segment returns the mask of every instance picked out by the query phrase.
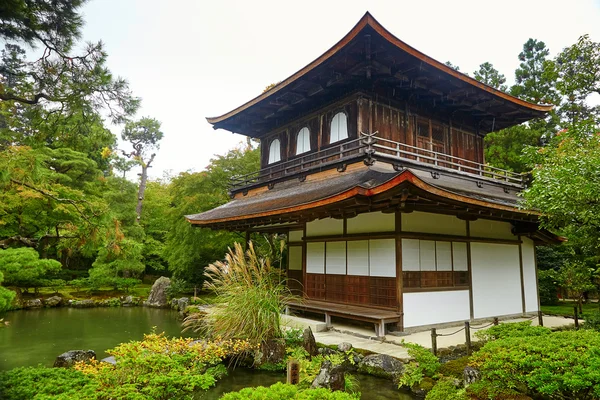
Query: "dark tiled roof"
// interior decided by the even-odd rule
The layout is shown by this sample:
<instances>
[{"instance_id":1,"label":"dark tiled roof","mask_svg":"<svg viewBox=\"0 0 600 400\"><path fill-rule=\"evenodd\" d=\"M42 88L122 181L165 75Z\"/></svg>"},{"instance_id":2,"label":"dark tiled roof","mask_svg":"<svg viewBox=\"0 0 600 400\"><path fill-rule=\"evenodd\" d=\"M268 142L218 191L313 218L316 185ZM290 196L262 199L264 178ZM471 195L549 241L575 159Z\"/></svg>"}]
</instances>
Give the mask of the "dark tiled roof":
<instances>
[{"instance_id":1,"label":"dark tiled roof","mask_svg":"<svg viewBox=\"0 0 600 400\"><path fill-rule=\"evenodd\" d=\"M343 173L326 179L310 180L310 176L305 182L300 182L296 179L276 184L273 189L257 194L235 199L221 206L203 213L185 216L189 221L207 221L266 212L295 207L329 198L357 187L368 189L378 186L398 175L397 171L382 172L373 167L354 172Z\"/></svg>"},{"instance_id":2,"label":"dark tiled roof","mask_svg":"<svg viewBox=\"0 0 600 400\"><path fill-rule=\"evenodd\" d=\"M208 222L218 220L248 216L249 218L256 214L274 212L319 202L343 193L355 188L374 189L400 175L404 171L396 171L388 164L376 164L370 167L351 172L342 173L311 181L310 176L303 183L296 179L278 183L271 189L260 193L237 198L219 207L203 213L185 216L191 222ZM479 187L476 180L470 180L463 177L450 174L439 174L437 178L433 178L431 172L415 169L407 170L422 181L431 186L453 194L513 208L517 211L519 198L516 193L517 188L512 187L507 194L503 186L485 182Z\"/></svg>"}]
</instances>

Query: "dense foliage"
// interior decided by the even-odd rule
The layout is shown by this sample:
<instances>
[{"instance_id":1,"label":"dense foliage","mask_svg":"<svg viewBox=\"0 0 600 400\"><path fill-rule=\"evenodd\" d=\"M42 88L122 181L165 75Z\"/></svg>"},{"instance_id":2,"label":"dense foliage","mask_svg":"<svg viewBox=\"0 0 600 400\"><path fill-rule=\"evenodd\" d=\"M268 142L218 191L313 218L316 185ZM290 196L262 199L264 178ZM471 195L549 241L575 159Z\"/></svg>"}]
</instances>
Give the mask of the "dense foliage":
<instances>
[{"instance_id":1,"label":"dense foliage","mask_svg":"<svg viewBox=\"0 0 600 400\"><path fill-rule=\"evenodd\" d=\"M224 341L203 342L190 339L167 339L161 334L151 334L145 336L144 340L122 344L107 352L116 357L117 365L97 361L77 364L74 369L51 368L40 367L34 368L19 368L0 374L0 397L8 399L95 399L104 400L120 398L135 399L172 399L189 398L194 393L214 386L218 378L226 374L226 368L222 363L224 359L254 349L247 341Z\"/></svg>"},{"instance_id":2,"label":"dense foliage","mask_svg":"<svg viewBox=\"0 0 600 400\"><path fill-rule=\"evenodd\" d=\"M405 367L403 374L399 380L399 387L406 387L411 388L421 383L425 377L432 378L436 377L440 366L439 359L429 350L417 344L403 342L403 346L408 349L408 353L412 360Z\"/></svg>"},{"instance_id":3,"label":"dense foliage","mask_svg":"<svg viewBox=\"0 0 600 400\"><path fill-rule=\"evenodd\" d=\"M470 364L480 370L482 378L477 384L471 385L468 389L481 398L516 398L520 395L541 395L545 398L565 399L566 398L591 399L600 398L600 351L600 333L590 330L566 331L534 336L510 336L489 342L472 357Z\"/></svg>"},{"instance_id":4,"label":"dense foliage","mask_svg":"<svg viewBox=\"0 0 600 400\"><path fill-rule=\"evenodd\" d=\"M278 400L282 399L305 400L349 400L358 399L359 396L343 392L332 392L327 389L304 389L294 385L280 383L276 383L268 388L260 386L255 388L245 388L238 392L233 392L227 393L220 399L227 400Z\"/></svg>"}]
</instances>

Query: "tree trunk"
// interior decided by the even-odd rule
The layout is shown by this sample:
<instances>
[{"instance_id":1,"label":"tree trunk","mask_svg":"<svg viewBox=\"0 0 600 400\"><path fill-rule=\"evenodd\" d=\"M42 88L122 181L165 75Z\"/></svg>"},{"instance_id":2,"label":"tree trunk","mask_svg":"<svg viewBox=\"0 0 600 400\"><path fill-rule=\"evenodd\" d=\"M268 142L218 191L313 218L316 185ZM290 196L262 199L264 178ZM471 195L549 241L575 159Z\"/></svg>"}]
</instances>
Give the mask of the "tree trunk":
<instances>
[{"instance_id":1,"label":"tree trunk","mask_svg":"<svg viewBox=\"0 0 600 400\"><path fill-rule=\"evenodd\" d=\"M141 219L142 207L143 203L144 195L146 188L147 181L148 165L142 164L142 170L138 192L138 196L136 209L137 219L138 223Z\"/></svg>"}]
</instances>

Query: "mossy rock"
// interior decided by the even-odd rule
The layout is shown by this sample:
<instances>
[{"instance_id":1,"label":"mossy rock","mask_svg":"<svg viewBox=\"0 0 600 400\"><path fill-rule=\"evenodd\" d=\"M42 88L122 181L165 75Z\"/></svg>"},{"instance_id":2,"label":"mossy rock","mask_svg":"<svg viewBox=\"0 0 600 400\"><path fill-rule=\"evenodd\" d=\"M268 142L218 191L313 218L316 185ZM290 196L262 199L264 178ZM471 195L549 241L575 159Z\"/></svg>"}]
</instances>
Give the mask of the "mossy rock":
<instances>
[{"instance_id":1,"label":"mossy rock","mask_svg":"<svg viewBox=\"0 0 600 400\"><path fill-rule=\"evenodd\" d=\"M467 365L469 360L469 356L465 356L454 360L451 360L441 365L439 372L443 375L460 379L463 380L463 374L464 370Z\"/></svg>"},{"instance_id":2,"label":"mossy rock","mask_svg":"<svg viewBox=\"0 0 600 400\"><path fill-rule=\"evenodd\" d=\"M425 397L426 394L434 387L436 383L435 380L429 377L424 377L419 384L414 385L411 389L411 392L420 397Z\"/></svg>"}]
</instances>

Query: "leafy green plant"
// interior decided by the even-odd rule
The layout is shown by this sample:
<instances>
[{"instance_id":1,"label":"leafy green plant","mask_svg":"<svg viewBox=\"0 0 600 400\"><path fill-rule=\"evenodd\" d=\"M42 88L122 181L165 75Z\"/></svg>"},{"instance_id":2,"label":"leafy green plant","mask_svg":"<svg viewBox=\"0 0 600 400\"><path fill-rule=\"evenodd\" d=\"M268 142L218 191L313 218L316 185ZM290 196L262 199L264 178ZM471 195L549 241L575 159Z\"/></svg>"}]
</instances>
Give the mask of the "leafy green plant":
<instances>
[{"instance_id":1,"label":"leafy green plant","mask_svg":"<svg viewBox=\"0 0 600 400\"><path fill-rule=\"evenodd\" d=\"M408 353L413 359L406 365L403 373L398 382L399 387L408 387L410 388L421 383L422 380L426 377L435 378L441 365L438 358L429 350L417 344L409 343L403 341L402 345L408 349Z\"/></svg>"},{"instance_id":2,"label":"leafy green plant","mask_svg":"<svg viewBox=\"0 0 600 400\"><path fill-rule=\"evenodd\" d=\"M166 290L167 298L170 299L176 298L181 295L193 291L188 282L182 279L172 279L170 284Z\"/></svg>"},{"instance_id":3,"label":"leafy green plant","mask_svg":"<svg viewBox=\"0 0 600 400\"><path fill-rule=\"evenodd\" d=\"M587 313L583 315L584 321L583 328L587 329L591 329L596 331L600 331L600 311L599 311L591 313Z\"/></svg>"},{"instance_id":4,"label":"leafy green plant","mask_svg":"<svg viewBox=\"0 0 600 400\"><path fill-rule=\"evenodd\" d=\"M210 311L204 314L192 314L184 320L184 328L207 333L211 337L219 337L227 339L244 338L255 344L276 338L282 338L283 334L280 324L280 316L285 304L295 298L285 284L285 273L280 269L272 266L270 260L260 257L255 250L251 242L246 253L240 244L236 243L234 247L226 256L224 262L219 261L207 267L205 274L208 279L205 283L205 287L216 294L214 304Z\"/></svg>"},{"instance_id":5,"label":"leafy green plant","mask_svg":"<svg viewBox=\"0 0 600 400\"><path fill-rule=\"evenodd\" d=\"M510 323L503 323L489 328L485 330L477 331L474 336L483 341L487 341L513 337L541 336L550 334L552 332L549 328L538 326L531 326L531 321L522 321L524 322Z\"/></svg>"},{"instance_id":6,"label":"leafy green plant","mask_svg":"<svg viewBox=\"0 0 600 400\"><path fill-rule=\"evenodd\" d=\"M300 329L289 329L284 331L284 338L287 346L300 346L303 342L303 331Z\"/></svg>"},{"instance_id":7,"label":"leafy green plant","mask_svg":"<svg viewBox=\"0 0 600 400\"><path fill-rule=\"evenodd\" d=\"M447 379L440 379L427 394L425 398L427 400L466 400L468 399L465 388L457 388L451 380Z\"/></svg>"},{"instance_id":8,"label":"leafy green plant","mask_svg":"<svg viewBox=\"0 0 600 400\"><path fill-rule=\"evenodd\" d=\"M600 367L600 333L590 330L558 332L535 336L514 336L488 342L483 348L473 355L470 364L481 372L481 380L478 385L470 385L469 390L479 398L485 398L493 393L510 391L526 395L560 399L573 398L582 400L600 398L600 375L598 371Z\"/></svg>"},{"instance_id":9,"label":"leafy green plant","mask_svg":"<svg viewBox=\"0 0 600 400\"><path fill-rule=\"evenodd\" d=\"M238 340L228 340L197 342L190 338L168 339L162 334L145 335L144 340L122 344L107 352L117 359L116 365L97 361L76 364L75 369L90 377L94 384L92 388L86 386L85 394L91 398L132 398L157 399L188 398L190 394L198 390L205 390L213 386L218 378L227 373L222 363L225 358L237 355L255 349L248 341ZM98 396L90 395L90 392L98 393Z\"/></svg>"},{"instance_id":10,"label":"leafy green plant","mask_svg":"<svg viewBox=\"0 0 600 400\"><path fill-rule=\"evenodd\" d=\"M255 388L245 388L238 392L230 392L221 397L222 400L279 400L283 399L306 400L351 400L359 398L359 394L351 394L343 392L332 392L327 389L313 389L301 388L295 385L276 383L268 388L260 386Z\"/></svg>"},{"instance_id":11,"label":"leafy green plant","mask_svg":"<svg viewBox=\"0 0 600 400\"><path fill-rule=\"evenodd\" d=\"M31 367L17 368L4 372L0 373L0 398L5 399L17 400L44 399L55 398L60 395L63 398L82 398L78 395L84 387L91 384L93 379L79 371L71 369L57 368L49 368L48 367Z\"/></svg>"},{"instance_id":12,"label":"leafy green plant","mask_svg":"<svg viewBox=\"0 0 600 400\"><path fill-rule=\"evenodd\" d=\"M542 270L538 272L538 283L539 287L540 303L543 305L554 305L558 304L558 279L556 275L556 271L550 270L544 271Z\"/></svg>"}]
</instances>

